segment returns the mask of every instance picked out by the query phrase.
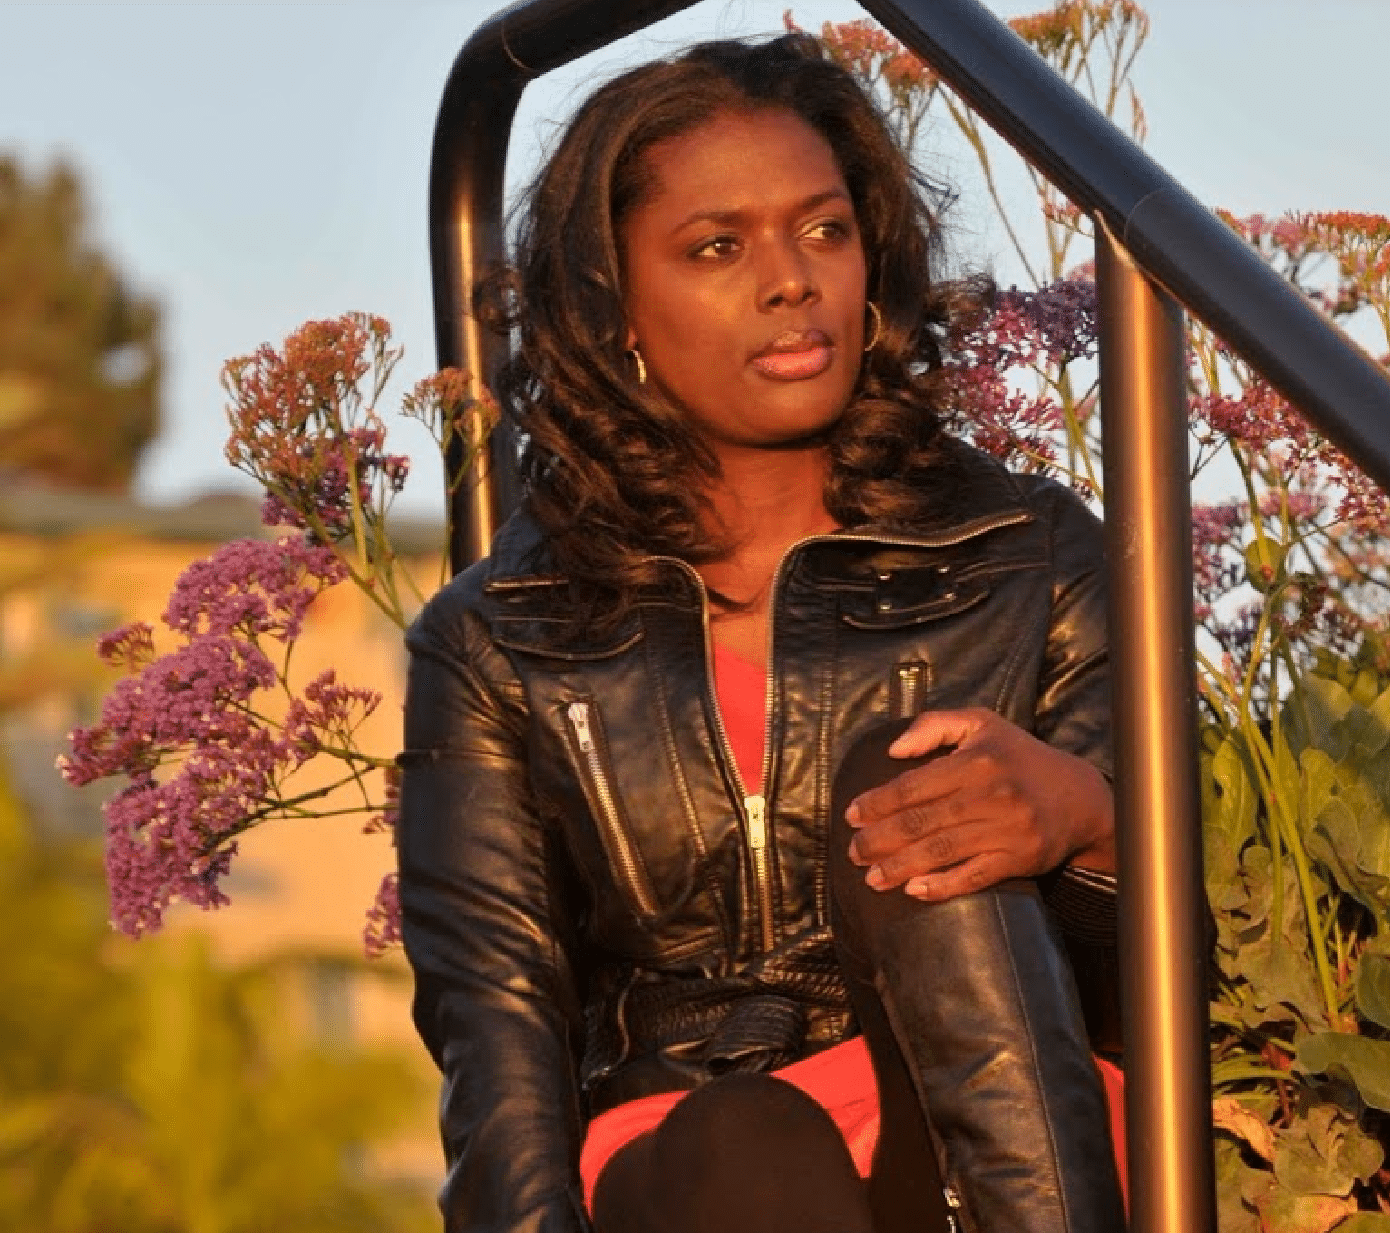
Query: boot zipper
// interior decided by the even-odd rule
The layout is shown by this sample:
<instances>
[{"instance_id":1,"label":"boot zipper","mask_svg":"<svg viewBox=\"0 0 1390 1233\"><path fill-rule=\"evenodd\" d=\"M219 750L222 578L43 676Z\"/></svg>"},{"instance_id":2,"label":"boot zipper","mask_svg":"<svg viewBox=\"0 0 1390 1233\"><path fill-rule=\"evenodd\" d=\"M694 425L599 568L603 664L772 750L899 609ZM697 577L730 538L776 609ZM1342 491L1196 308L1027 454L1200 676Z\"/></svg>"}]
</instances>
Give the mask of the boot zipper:
<instances>
[{"instance_id":1,"label":"boot zipper","mask_svg":"<svg viewBox=\"0 0 1390 1233\"><path fill-rule=\"evenodd\" d=\"M609 854L641 915L649 918L657 916L655 896L622 820L604 757L604 753L597 729L597 713L588 701L574 701L567 706L566 712L592 791Z\"/></svg>"}]
</instances>

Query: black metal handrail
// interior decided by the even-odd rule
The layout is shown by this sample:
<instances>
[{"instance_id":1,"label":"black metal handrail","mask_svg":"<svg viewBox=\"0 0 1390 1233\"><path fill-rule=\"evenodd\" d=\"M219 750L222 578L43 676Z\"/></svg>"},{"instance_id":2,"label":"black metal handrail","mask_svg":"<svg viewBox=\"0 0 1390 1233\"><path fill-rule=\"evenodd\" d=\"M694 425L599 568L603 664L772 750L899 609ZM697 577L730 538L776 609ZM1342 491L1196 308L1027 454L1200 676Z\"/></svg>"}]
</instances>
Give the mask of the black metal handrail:
<instances>
[{"instance_id":1,"label":"black metal handrail","mask_svg":"<svg viewBox=\"0 0 1390 1233\"><path fill-rule=\"evenodd\" d=\"M1190 526L1181 302L1380 483L1390 490L1390 382L1385 372L977 0L860 0L864 6L1096 223L1117 774L1116 801L1120 847L1131 1217L1139 1233L1213 1233L1215 1228L1207 1044L1191 594ZM487 334L468 313L467 297L477 277L502 257L502 195L507 145L516 106L527 83L539 75L685 8L696 0L530 0L499 13L475 32L458 56L447 84L436 127L429 197L438 363L459 366L488 382L505 356L506 340ZM514 441L497 432L488 460L454 496L452 562L459 569L484 554L499 520L516 502Z\"/></svg>"},{"instance_id":2,"label":"black metal handrail","mask_svg":"<svg viewBox=\"0 0 1390 1233\"><path fill-rule=\"evenodd\" d=\"M506 356L507 341L483 328L470 312L469 297L479 278L504 258L503 212L506 159L514 115L525 86L546 72L695 4L698 0L524 0L496 14L474 32L456 58L444 90L434 132L429 195L429 222L437 358L440 367L456 366L472 374L476 386L490 384ZM515 442L504 426L491 437L488 461L453 495L451 561L455 571L485 554L500 520L516 505ZM457 474L467 442L455 437L447 463L449 475Z\"/></svg>"}]
</instances>

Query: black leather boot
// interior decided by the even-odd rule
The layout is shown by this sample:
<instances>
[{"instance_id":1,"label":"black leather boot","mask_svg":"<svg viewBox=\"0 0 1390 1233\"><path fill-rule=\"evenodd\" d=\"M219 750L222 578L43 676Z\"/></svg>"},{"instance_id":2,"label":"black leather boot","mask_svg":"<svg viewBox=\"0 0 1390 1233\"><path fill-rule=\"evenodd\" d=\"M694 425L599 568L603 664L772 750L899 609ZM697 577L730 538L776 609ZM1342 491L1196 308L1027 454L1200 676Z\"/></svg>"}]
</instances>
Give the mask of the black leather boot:
<instances>
[{"instance_id":1,"label":"black leather boot","mask_svg":"<svg viewBox=\"0 0 1390 1233\"><path fill-rule=\"evenodd\" d=\"M839 769L833 790L829 856L834 926L840 960L876 1068L881 1106L880 1164L900 1180L881 1186L875 1212L884 1233L907 1233L903 1196L910 1197L914 1181L902 1178L911 1144L930 1143L954 1222L968 1233L1122 1233L1125 1221L1102 1086L1093 1062L1070 970L1034 883L1019 881L938 904L924 904L897 890L874 892L846 855L853 831L842 816L851 799L919 762L888 758L886 749L905 724L876 729L854 747ZM939 1184L928 1165L918 1186Z\"/></svg>"}]
</instances>

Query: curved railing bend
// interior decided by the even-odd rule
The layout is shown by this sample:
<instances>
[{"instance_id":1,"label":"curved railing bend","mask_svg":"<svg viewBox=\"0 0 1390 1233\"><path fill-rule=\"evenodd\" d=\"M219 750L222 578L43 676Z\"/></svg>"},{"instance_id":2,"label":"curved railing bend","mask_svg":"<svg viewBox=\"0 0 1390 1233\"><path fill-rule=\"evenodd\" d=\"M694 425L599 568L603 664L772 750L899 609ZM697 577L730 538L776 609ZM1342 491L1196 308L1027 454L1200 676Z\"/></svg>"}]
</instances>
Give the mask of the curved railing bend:
<instances>
[{"instance_id":1,"label":"curved railing bend","mask_svg":"<svg viewBox=\"0 0 1390 1233\"><path fill-rule=\"evenodd\" d=\"M865 8L915 53L1095 222L1101 337L1101 387L1120 853L1131 1220L1136 1233L1214 1233L1216 1227L1211 1137L1192 614L1190 508L1182 303L1385 487L1390 489L1390 382L1382 370L977 0L862 0ZM482 331L466 309L476 276L502 257L503 176L512 119L524 86L535 77L693 4L696 0L531 0L494 15L463 47L450 74L436 126L429 196L438 359L490 381L505 355L505 341ZM454 494L452 560L457 570L485 553L499 521L518 499L513 440L499 431L472 478Z\"/></svg>"}]
</instances>

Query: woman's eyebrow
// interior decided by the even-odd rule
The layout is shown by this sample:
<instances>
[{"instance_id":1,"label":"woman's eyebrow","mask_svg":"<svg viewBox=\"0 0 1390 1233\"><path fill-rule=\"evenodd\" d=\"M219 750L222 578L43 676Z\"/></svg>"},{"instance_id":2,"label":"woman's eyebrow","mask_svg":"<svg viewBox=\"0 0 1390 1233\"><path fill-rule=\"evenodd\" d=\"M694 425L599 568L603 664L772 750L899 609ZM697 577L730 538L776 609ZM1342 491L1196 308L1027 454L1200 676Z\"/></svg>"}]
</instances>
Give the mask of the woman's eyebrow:
<instances>
[{"instance_id":1,"label":"woman's eyebrow","mask_svg":"<svg viewBox=\"0 0 1390 1233\"><path fill-rule=\"evenodd\" d=\"M676 225L673 231L679 231L694 224L712 222L719 225L730 225L739 223L746 217L747 211L736 209L721 210L714 209L697 211ZM833 200L850 201L849 193L844 188L836 186L814 194L795 204L792 213L804 213Z\"/></svg>"}]
</instances>

